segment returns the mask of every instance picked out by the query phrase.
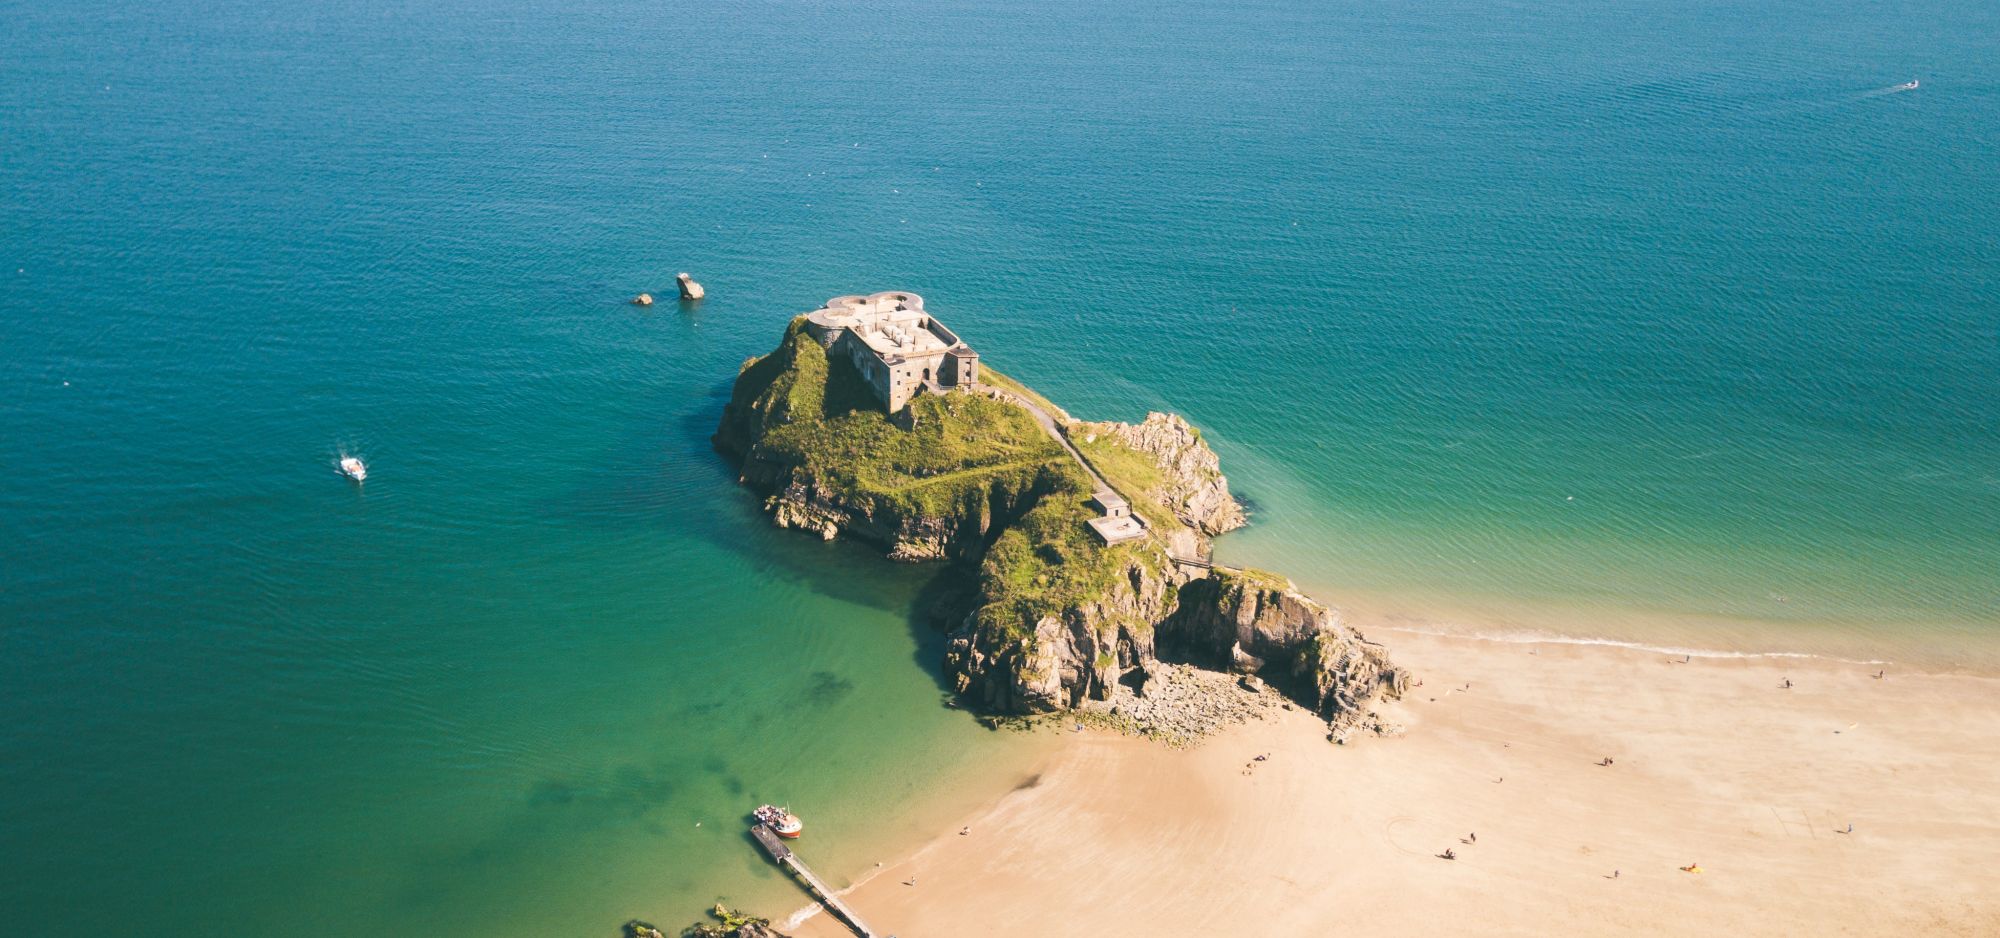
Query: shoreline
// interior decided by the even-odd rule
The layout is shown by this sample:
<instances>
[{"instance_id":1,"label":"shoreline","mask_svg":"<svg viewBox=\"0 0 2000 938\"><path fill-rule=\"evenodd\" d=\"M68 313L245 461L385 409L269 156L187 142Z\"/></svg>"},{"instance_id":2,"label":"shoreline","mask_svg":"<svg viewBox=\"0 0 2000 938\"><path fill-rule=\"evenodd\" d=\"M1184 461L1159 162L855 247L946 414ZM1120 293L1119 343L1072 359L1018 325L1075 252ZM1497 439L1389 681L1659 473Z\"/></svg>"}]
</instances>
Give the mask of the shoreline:
<instances>
[{"instance_id":1,"label":"shoreline","mask_svg":"<svg viewBox=\"0 0 2000 938\"><path fill-rule=\"evenodd\" d=\"M1960 622L1905 623L1735 617L1694 612L1594 606L1580 602L1483 596L1469 599L1340 589L1313 582L1300 582L1300 589L1340 611L1345 620L1365 634L1386 633L1468 638L1503 644L1567 644L1625 648L1701 658L1802 659L1909 668L1923 673L2000 677L2000 630L1982 630Z\"/></svg>"},{"instance_id":2,"label":"shoreline","mask_svg":"<svg viewBox=\"0 0 2000 938\"><path fill-rule=\"evenodd\" d=\"M1459 639L1505 645L1565 645L1610 648L1672 656L1679 655L1701 659L1724 660L1792 659L1861 666L1885 666L1897 664L1894 659L1850 658L1814 652L1721 650L1679 645L1661 645L1632 640L1550 634L1493 634L1474 631L1462 632L1442 627L1431 628L1374 625L1365 627L1367 631L1445 639ZM1962 673L1946 670L1935 671L1923 670L1917 673L1933 674Z\"/></svg>"},{"instance_id":3,"label":"shoreline","mask_svg":"<svg viewBox=\"0 0 2000 938\"><path fill-rule=\"evenodd\" d=\"M1378 624L1363 628L1394 635L1390 651L1426 682L1383 713L1408 731L1339 748L1325 742L1322 723L1299 711L1227 729L1187 751L1101 732L1062 733L1031 769L1034 778L892 853L898 859L854 877L844 896L879 929L907 936L1054 933L1161 935L1390 927L1492 934L1579 933L1873 934L1898 929L1974 934L2000 927L2000 896L1982 895L1974 871L2000 864L2000 677L1902 669L1876 680L1866 662L1654 649L1554 637L1538 640L1429 633ZM809 905L785 921L797 938L843 935Z\"/></svg>"}]
</instances>

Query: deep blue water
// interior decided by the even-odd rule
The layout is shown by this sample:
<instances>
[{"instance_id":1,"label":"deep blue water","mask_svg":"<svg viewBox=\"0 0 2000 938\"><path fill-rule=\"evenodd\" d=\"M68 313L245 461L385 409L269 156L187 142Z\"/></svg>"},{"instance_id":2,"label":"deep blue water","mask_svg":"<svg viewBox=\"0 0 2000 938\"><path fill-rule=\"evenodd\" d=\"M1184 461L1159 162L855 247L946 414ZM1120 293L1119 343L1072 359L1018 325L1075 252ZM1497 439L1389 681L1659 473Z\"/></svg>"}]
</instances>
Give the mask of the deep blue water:
<instances>
[{"instance_id":1,"label":"deep blue water","mask_svg":"<svg viewBox=\"0 0 2000 938\"><path fill-rule=\"evenodd\" d=\"M606 934L632 914L681 921L719 895L782 906L791 895L740 842L732 812L761 797L806 809L836 875L851 875L903 803L1003 764L1015 746L936 706L935 641L908 614L926 574L769 528L706 443L737 363L771 346L785 318L837 293L910 288L999 366L1083 416L1128 419L1171 408L1204 426L1257 522L1220 550L1398 618L1753 650L1777 647L1987 669L2000 663L2000 7L1985 2L1060 3L0 2L0 442L0 905L21 934L85 935L123 924L161 935ZM684 269L710 288L700 307L624 305ZM359 491L331 471L341 451L368 457L374 474Z\"/></svg>"}]
</instances>

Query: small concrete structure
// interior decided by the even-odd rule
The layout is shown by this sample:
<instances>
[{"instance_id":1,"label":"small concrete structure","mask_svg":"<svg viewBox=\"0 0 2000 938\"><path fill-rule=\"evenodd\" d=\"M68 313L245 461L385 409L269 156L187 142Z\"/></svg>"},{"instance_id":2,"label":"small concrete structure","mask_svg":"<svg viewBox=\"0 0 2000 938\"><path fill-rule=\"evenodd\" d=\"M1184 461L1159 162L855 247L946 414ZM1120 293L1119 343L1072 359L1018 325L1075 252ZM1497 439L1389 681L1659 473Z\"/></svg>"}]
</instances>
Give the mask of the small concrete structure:
<instances>
[{"instance_id":1,"label":"small concrete structure","mask_svg":"<svg viewBox=\"0 0 2000 938\"><path fill-rule=\"evenodd\" d=\"M705 296L705 292L700 284L692 280L688 273L682 272L677 275L680 298L685 301L699 301Z\"/></svg>"},{"instance_id":2,"label":"small concrete structure","mask_svg":"<svg viewBox=\"0 0 2000 938\"><path fill-rule=\"evenodd\" d=\"M1146 528L1143 520L1131 514L1129 504L1113 490L1105 489L1094 493L1091 502L1092 507L1102 513L1101 517L1091 519L1087 522L1094 532L1108 545L1136 539L1145 536Z\"/></svg>"},{"instance_id":3,"label":"small concrete structure","mask_svg":"<svg viewBox=\"0 0 2000 938\"><path fill-rule=\"evenodd\" d=\"M892 415L902 410L919 389L939 390L977 387L979 375L979 355L923 309L923 298L913 293L894 291L864 296L854 295L834 297L807 316L806 330L836 357L847 357Z\"/></svg>"}]
</instances>

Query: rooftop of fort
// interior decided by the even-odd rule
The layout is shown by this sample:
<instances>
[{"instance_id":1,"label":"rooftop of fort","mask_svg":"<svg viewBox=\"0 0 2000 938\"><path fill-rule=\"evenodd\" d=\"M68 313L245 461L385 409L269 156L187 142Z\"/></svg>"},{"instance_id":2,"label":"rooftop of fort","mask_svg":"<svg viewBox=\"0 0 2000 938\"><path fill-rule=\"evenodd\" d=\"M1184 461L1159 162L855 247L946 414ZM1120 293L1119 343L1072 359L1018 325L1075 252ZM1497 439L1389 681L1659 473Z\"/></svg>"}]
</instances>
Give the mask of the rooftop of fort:
<instances>
[{"instance_id":1,"label":"rooftop of fort","mask_svg":"<svg viewBox=\"0 0 2000 938\"><path fill-rule=\"evenodd\" d=\"M965 346L958 336L927 313L921 295L902 291L891 291L866 295L848 295L831 298L822 307L807 314L808 328L828 347L844 332L852 334L887 364L897 364L903 360L941 354Z\"/></svg>"}]
</instances>

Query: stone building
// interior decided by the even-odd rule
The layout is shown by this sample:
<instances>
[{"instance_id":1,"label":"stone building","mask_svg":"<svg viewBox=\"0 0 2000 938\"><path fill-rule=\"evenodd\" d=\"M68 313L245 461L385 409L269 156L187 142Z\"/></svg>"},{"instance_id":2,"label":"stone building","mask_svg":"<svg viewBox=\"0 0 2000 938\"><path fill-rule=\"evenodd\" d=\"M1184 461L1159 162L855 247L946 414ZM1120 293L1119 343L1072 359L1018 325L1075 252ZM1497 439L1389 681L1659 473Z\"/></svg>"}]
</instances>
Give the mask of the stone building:
<instances>
[{"instance_id":1,"label":"stone building","mask_svg":"<svg viewBox=\"0 0 2000 938\"><path fill-rule=\"evenodd\" d=\"M1143 537L1147 530L1142 519L1131 513L1128 503L1119 495L1108 487L1093 494L1089 505L1101 513L1100 517L1089 519L1086 524L1108 545L1120 543Z\"/></svg>"},{"instance_id":2,"label":"stone building","mask_svg":"<svg viewBox=\"0 0 2000 938\"><path fill-rule=\"evenodd\" d=\"M835 357L847 357L891 414L901 411L920 389L970 388L978 385L979 355L924 310L922 297L908 292L885 292L866 296L840 296L829 300L819 309L807 314L806 329Z\"/></svg>"}]
</instances>

